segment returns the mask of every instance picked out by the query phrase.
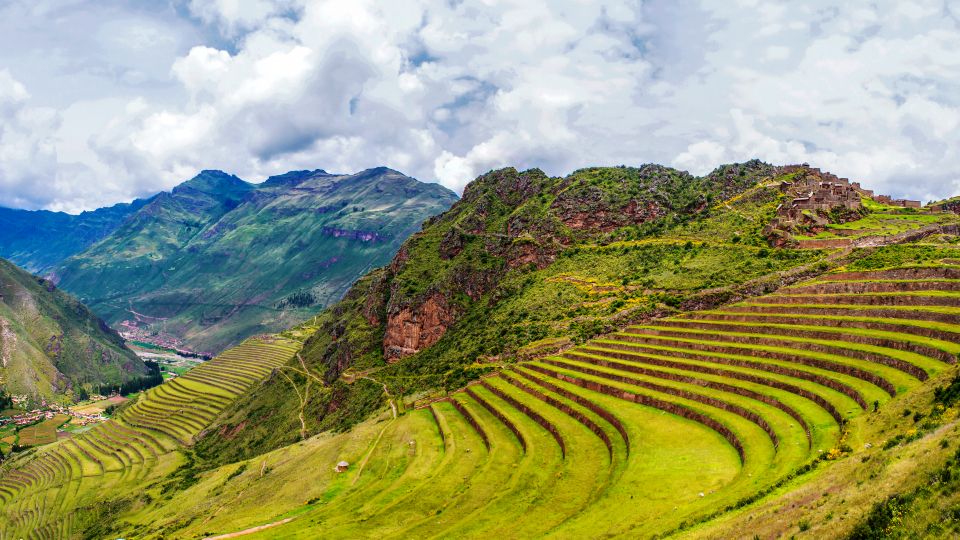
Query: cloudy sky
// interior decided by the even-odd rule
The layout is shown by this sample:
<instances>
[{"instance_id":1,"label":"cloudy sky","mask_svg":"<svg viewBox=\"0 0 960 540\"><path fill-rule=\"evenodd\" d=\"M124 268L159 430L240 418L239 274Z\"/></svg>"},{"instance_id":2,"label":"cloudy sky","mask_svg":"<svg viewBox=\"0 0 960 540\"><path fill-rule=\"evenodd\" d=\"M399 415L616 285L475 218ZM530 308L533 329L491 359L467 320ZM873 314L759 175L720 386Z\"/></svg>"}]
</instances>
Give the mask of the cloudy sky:
<instances>
[{"instance_id":1,"label":"cloudy sky","mask_svg":"<svg viewBox=\"0 0 960 540\"><path fill-rule=\"evenodd\" d=\"M165 190L206 168L225 169L253 182L286 170L316 168L346 173L383 164L458 191L476 175L498 166L539 167L557 176L587 165L663 163L700 174L722 163L758 158L775 163L805 161L889 193L928 200L960 193L960 1L801 2L636 0L632 1L500 0L334 1L310 0L0 0L0 205L76 212Z\"/></svg>"}]
</instances>

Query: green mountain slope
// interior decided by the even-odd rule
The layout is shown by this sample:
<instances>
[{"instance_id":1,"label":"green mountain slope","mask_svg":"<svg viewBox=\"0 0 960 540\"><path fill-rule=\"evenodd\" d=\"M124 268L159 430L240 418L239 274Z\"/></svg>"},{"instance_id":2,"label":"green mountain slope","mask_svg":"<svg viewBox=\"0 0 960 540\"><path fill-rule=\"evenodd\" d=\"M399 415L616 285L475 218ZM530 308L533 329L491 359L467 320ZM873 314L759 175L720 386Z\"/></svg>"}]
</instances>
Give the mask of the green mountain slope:
<instances>
[{"instance_id":1,"label":"green mountain slope","mask_svg":"<svg viewBox=\"0 0 960 540\"><path fill-rule=\"evenodd\" d=\"M52 283L23 271L7 261L0 259L0 355L3 359L0 374L3 386L10 395L26 396L35 402L42 398L51 401L69 398L83 385L114 385L147 375L148 369L137 356L123 345L123 340L100 319L74 298L56 289Z\"/></svg>"},{"instance_id":2,"label":"green mountain slope","mask_svg":"<svg viewBox=\"0 0 960 540\"><path fill-rule=\"evenodd\" d=\"M106 238L61 264L53 273L60 286L76 294L114 326L126 322L126 330L147 339L200 351L213 353L254 334L279 330L301 321L340 298L357 277L389 260L403 241L420 227L423 220L447 208L457 197L439 185L422 183L384 167L350 175L333 175L320 171L295 171L254 185L218 171L206 171L168 193L160 194Z\"/></svg>"},{"instance_id":3,"label":"green mountain slope","mask_svg":"<svg viewBox=\"0 0 960 540\"><path fill-rule=\"evenodd\" d=\"M765 212L776 205L775 167L758 162L723 167L700 179L663 166L583 169L563 178L550 178L538 170L503 169L482 176L468 186L461 200L405 243L390 265L366 275L336 306L317 317L318 332L305 345L304 358L331 386L315 392L303 411L308 433L349 427L383 403L381 386L365 379L347 385L353 374L376 373L374 380L387 384L394 395L413 395L436 388L455 390L501 361L548 353L643 318L669 312L704 291L740 283L820 259L821 251L768 250L762 232ZM285 381L277 378L241 401L222 420L226 430L240 426L229 441L212 436L197 444L200 454L220 463L295 442L301 429L295 397ZM716 218L730 224L730 231L695 235L696 243L684 236L685 229ZM735 212L722 202L745 193Z\"/></svg>"},{"instance_id":4,"label":"green mountain slope","mask_svg":"<svg viewBox=\"0 0 960 540\"><path fill-rule=\"evenodd\" d=\"M863 209L859 218L841 223L858 231L835 248L811 249L801 240L773 249L769 227L785 194L786 169L753 162L720 168L702 179L660 167L591 169L560 178L506 169L478 178L459 203L406 242L391 264L368 274L339 302L316 318L275 336L253 338L201 367L146 393L109 422L74 439L10 458L0 468L0 532L6 536L184 538L236 533L256 538L569 537L821 538L952 537L960 530L956 520L960 379L956 367L960 344L960 218L947 212L902 208ZM904 232L898 219L927 223Z\"/></svg>"},{"instance_id":5,"label":"green mountain slope","mask_svg":"<svg viewBox=\"0 0 960 540\"><path fill-rule=\"evenodd\" d=\"M60 212L34 211L0 208L0 256L32 272L40 273L49 269L63 260L82 251L108 235L121 225L125 219L148 203L150 199L138 199L130 203L124 203L75 215Z\"/></svg>"}]
</instances>

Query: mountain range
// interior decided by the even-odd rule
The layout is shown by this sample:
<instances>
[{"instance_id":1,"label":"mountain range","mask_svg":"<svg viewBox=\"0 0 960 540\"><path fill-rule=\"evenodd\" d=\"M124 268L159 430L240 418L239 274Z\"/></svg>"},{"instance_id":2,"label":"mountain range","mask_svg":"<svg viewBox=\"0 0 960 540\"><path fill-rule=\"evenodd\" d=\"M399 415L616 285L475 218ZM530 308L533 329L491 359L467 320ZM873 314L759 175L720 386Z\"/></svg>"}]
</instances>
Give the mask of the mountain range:
<instances>
[{"instance_id":1,"label":"mountain range","mask_svg":"<svg viewBox=\"0 0 960 540\"><path fill-rule=\"evenodd\" d=\"M67 258L80 252L111 233L128 217L148 203L150 199L137 199L130 203L123 203L75 215L44 210L34 211L0 207L0 256L33 273L42 273Z\"/></svg>"},{"instance_id":2,"label":"mountain range","mask_svg":"<svg viewBox=\"0 0 960 540\"><path fill-rule=\"evenodd\" d=\"M0 218L12 223L0 236L0 252L25 268L44 274L61 288L77 296L106 321L132 339L195 352L214 353L253 334L280 330L304 319L337 300L358 277L389 260L398 247L427 218L446 209L458 197L438 184L423 183L383 166L350 175L328 173L322 170L293 171L254 185L224 172L211 170L153 197L73 216L60 213L0 209Z\"/></svg>"}]
</instances>

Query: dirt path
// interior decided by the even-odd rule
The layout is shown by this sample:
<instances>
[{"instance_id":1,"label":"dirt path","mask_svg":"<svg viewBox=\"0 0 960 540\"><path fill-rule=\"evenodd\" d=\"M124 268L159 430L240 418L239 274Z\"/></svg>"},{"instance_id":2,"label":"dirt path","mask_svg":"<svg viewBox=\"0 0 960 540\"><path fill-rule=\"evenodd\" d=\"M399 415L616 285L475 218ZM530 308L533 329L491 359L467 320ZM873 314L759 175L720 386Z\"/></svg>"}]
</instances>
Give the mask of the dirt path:
<instances>
[{"instance_id":1,"label":"dirt path","mask_svg":"<svg viewBox=\"0 0 960 540\"><path fill-rule=\"evenodd\" d=\"M396 403L393 397L390 393L386 384L376 380L371 377L367 376L360 377L369 380L377 384L381 385L390 405L394 419L398 418L398 408Z\"/></svg>"},{"instance_id":2,"label":"dirt path","mask_svg":"<svg viewBox=\"0 0 960 540\"><path fill-rule=\"evenodd\" d=\"M297 394L300 404L298 416L301 426L300 432L301 440L306 439L308 435L304 412L306 405L309 400L311 382L316 381L322 386L327 386L323 379L310 372L305 362L298 352L296 356L300 363L303 371L287 366L283 367L278 370L281 375L286 378ZM297 373L304 375L306 381L303 393L302 394L293 379L284 372L284 369L288 369Z\"/></svg>"},{"instance_id":3,"label":"dirt path","mask_svg":"<svg viewBox=\"0 0 960 540\"><path fill-rule=\"evenodd\" d=\"M295 518L287 518L275 522L231 533L207 537L203 540L216 540L233 538L255 533L277 526L285 524L293 520Z\"/></svg>"},{"instance_id":4,"label":"dirt path","mask_svg":"<svg viewBox=\"0 0 960 540\"><path fill-rule=\"evenodd\" d=\"M370 450L366 455L361 463L353 480L351 485L355 485L359 479L367 463L381 440L384 433L393 421L389 421L379 433Z\"/></svg>"}]
</instances>

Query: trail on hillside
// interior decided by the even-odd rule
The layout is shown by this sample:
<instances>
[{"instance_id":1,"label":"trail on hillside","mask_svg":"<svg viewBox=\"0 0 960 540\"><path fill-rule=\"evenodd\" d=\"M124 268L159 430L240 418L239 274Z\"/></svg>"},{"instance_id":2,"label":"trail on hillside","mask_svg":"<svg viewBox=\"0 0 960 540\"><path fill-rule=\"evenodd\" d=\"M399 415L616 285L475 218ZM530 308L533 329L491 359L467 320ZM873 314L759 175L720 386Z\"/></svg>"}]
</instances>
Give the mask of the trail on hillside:
<instances>
[{"instance_id":1,"label":"trail on hillside","mask_svg":"<svg viewBox=\"0 0 960 540\"><path fill-rule=\"evenodd\" d=\"M295 391L299 401L299 406L298 417L301 425L300 434L301 440L308 438L308 432L305 420L305 408L309 398L310 389L312 381L318 381L322 386L326 386L326 382L321 378L311 372L307 366L301 355L297 352L296 357L302 366L302 371L292 367L286 366L278 370L281 375L288 381ZM305 376L306 380L304 390L302 393L293 379L283 371L287 369ZM396 411L394 411L394 417L396 417Z\"/></svg>"},{"instance_id":2,"label":"trail on hillside","mask_svg":"<svg viewBox=\"0 0 960 540\"><path fill-rule=\"evenodd\" d=\"M233 538L247 535L262 531L263 530L288 523L295 518L286 518L272 523L271 523L231 533L207 537L203 540L217 540Z\"/></svg>"},{"instance_id":3,"label":"trail on hillside","mask_svg":"<svg viewBox=\"0 0 960 540\"><path fill-rule=\"evenodd\" d=\"M390 405L394 419L398 418L398 408L396 402L393 397L390 393L386 384L379 381L369 376L364 376L360 378L369 380L377 384L381 385Z\"/></svg>"}]
</instances>

